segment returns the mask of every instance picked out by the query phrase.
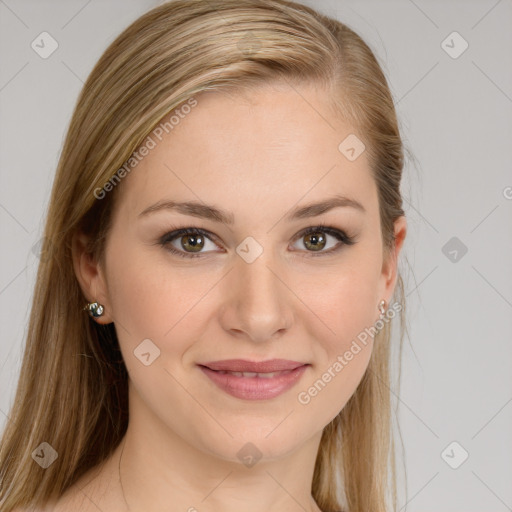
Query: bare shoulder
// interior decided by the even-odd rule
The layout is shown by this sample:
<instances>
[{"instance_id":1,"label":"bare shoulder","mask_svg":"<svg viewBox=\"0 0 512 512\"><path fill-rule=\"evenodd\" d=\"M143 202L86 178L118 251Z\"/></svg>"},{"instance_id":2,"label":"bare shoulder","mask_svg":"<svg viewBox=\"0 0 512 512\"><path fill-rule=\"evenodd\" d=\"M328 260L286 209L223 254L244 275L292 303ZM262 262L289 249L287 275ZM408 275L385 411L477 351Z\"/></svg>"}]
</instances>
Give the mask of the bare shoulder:
<instances>
[{"instance_id":1,"label":"bare shoulder","mask_svg":"<svg viewBox=\"0 0 512 512\"><path fill-rule=\"evenodd\" d=\"M60 498L49 503L44 507L34 510L31 509L30 512L67 512L71 511L78 512L97 512L98 508L87 499L87 495L76 485L72 485ZM28 512L30 511L19 511L13 512Z\"/></svg>"},{"instance_id":2,"label":"bare shoulder","mask_svg":"<svg viewBox=\"0 0 512 512\"><path fill-rule=\"evenodd\" d=\"M87 512L91 511L98 512L98 508L94 506L87 500L87 495L82 491L89 487L88 477L89 473L67 489L62 496L49 502L45 505L41 505L25 507L17 507L11 512L67 512L71 511L76 512Z\"/></svg>"},{"instance_id":3,"label":"bare shoulder","mask_svg":"<svg viewBox=\"0 0 512 512\"><path fill-rule=\"evenodd\" d=\"M54 508L50 505L45 505L47 506L39 506L35 508L32 506L29 508L24 508L20 507L13 509L13 511L11 512L53 512Z\"/></svg>"},{"instance_id":4,"label":"bare shoulder","mask_svg":"<svg viewBox=\"0 0 512 512\"><path fill-rule=\"evenodd\" d=\"M50 502L44 506L25 508L16 508L11 512L98 512L98 510L114 510L118 511L125 510L124 503L121 499L117 486L115 469L113 464L101 464L88 471L83 475L74 483L57 499Z\"/></svg>"},{"instance_id":5,"label":"bare shoulder","mask_svg":"<svg viewBox=\"0 0 512 512\"><path fill-rule=\"evenodd\" d=\"M67 512L71 511L82 512L98 512L98 507L90 499L92 486L85 484L83 480L73 485L56 501L40 512Z\"/></svg>"},{"instance_id":6,"label":"bare shoulder","mask_svg":"<svg viewBox=\"0 0 512 512\"><path fill-rule=\"evenodd\" d=\"M40 505L36 507L32 506L27 508L16 508L11 512L63 512L71 510L75 510L78 512L88 512L87 508L80 506L77 493L72 490L60 498L52 501L44 505Z\"/></svg>"},{"instance_id":7,"label":"bare shoulder","mask_svg":"<svg viewBox=\"0 0 512 512\"><path fill-rule=\"evenodd\" d=\"M80 479L68 488L58 501L53 504L53 508L46 509L40 512L98 512L98 510L114 510L119 511L124 510L123 502L120 499L117 488L115 484L115 475L106 467L98 467L91 470L80 478Z\"/></svg>"},{"instance_id":8,"label":"bare shoulder","mask_svg":"<svg viewBox=\"0 0 512 512\"><path fill-rule=\"evenodd\" d=\"M54 503L43 506L39 506L35 508L32 506L29 508L23 508L21 507L13 509L13 511L11 512L53 512L57 509L54 508Z\"/></svg>"},{"instance_id":9,"label":"bare shoulder","mask_svg":"<svg viewBox=\"0 0 512 512\"><path fill-rule=\"evenodd\" d=\"M85 476L66 490L62 496L55 500L50 501L46 505L42 505L26 507L17 507L11 512L67 512L71 511L76 512L98 512L98 507L87 498L91 488L91 481Z\"/></svg>"}]
</instances>

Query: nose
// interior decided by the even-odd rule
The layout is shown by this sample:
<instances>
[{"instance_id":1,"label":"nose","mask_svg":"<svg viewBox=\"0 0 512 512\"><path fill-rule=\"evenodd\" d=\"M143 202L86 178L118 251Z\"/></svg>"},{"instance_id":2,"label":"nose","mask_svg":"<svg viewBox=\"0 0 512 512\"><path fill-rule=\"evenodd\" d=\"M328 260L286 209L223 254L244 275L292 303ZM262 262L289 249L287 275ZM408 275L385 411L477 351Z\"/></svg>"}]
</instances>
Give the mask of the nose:
<instances>
[{"instance_id":1,"label":"nose","mask_svg":"<svg viewBox=\"0 0 512 512\"><path fill-rule=\"evenodd\" d=\"M233 336L249 339L254 342L264 342L283 335L293 325L293 304L294 296L287 286L283 268L277 265L275 260L270 257L270 251L265 251L254 262L248 263L241 258L237 259L223 284L224 288L223 293L224 300L221 308L220 319L222 327Z\"/></svg>"}]
</instances>

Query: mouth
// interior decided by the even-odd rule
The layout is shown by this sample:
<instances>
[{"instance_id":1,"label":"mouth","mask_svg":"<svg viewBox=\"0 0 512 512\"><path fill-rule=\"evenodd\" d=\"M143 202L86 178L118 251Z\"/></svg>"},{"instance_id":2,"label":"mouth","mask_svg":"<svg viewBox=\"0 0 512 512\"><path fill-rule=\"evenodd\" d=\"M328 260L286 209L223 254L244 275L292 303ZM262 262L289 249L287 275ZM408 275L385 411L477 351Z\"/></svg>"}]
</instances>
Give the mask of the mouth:
<instances>
[{"instance_id":1,"label":"mouth","mask_svg":"<svg viewBox=\"0 0 512 512\"><path fill-rule=\"evenodd\" d=\"M265 400L277 397L295 385L300 379L310 364L280 359L258 362L239 360L230 360L211 362L198 365L204 374L219 388L231 396L246 400Z\"/></svg>"},{"instance_id":2,"label":"mouth","mask_svg":"<svg viewBox=\"0 0 512 512\"><path fill-rule=\"evenodd\" d=\"M228 360L213 361L200 364L215 371L220 371L244 373L265 373L280 372L293 370L307 363L305 363L283 359L274 359L262 361L252 361L241 359L232 359Z\"/></svg>"}]
</instances>

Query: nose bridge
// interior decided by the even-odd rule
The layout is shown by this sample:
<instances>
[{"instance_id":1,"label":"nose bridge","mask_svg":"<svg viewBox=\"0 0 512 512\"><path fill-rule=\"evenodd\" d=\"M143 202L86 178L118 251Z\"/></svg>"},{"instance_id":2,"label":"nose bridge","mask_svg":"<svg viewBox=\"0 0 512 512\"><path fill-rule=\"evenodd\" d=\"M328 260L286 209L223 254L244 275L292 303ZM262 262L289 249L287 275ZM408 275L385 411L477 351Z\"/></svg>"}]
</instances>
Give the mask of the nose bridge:
<instances>
[{"instance_id":1,"label":"nose bridge","mask_svg":"<svg viewBox=\"0 0 512 512\"><path fill-rule=\"evenodd\" d=\"M271 308L275 306L274 302L279 303L278 297L281 293L282 284L277 278L274 272L270 271L276 266L274 260L270 255L270 250L258 257L253 263L248 263L244 261L240 261L238 266L240 281L242 288L246 288L241 295L246 298L246 302L259 307L263 306L270 310Z\"/></svg>"},{"instance_id":2,"label":"nose bridge","mask_svg":"<svg viewBox=\"0 0 512 512\"><path fill-rule=\"evenodd\" d=\"M228 286L231 290L229 294L230 299L227 306L230 311L229 323L223 327L233 330L244 331L251 339L263 341L270 339L276 332L289 327L291 322L290 295L286 289L284 276L280 278L281 267L277 261L272 250L266 249L253 261L239 257L232 272Z\"/></svg>"}]
</instances>

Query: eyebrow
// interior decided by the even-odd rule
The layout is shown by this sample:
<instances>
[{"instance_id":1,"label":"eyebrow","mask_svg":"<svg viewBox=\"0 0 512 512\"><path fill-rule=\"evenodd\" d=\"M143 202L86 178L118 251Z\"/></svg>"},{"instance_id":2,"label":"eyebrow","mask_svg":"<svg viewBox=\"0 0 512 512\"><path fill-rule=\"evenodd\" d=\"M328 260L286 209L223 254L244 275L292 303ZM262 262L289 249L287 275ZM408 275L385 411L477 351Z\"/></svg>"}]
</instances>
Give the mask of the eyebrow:
<instances>
[{"instance_id":1,"label":"eyebrow","mask_svg":"<svg viewBox=\"0 0 512 512\"><path fill-rule=\"evenodd\" d=\"M218 208L212 205L207 205L203 203L194 201L179 202L168 200L163 200L147 208L140 213L138 217L143 217L155 212L162 211L172 211L201 218L211 219L210 220L228 225L234 224L234 217L233 213ZM304 206L294 208L285 216L285 220L290 221L318 216L332 209L340 207L350 207L363 213L367 212L364 207L359 201L340 195L337 195L322 201L311 203Z\"/></svg>"}]
</instances>

